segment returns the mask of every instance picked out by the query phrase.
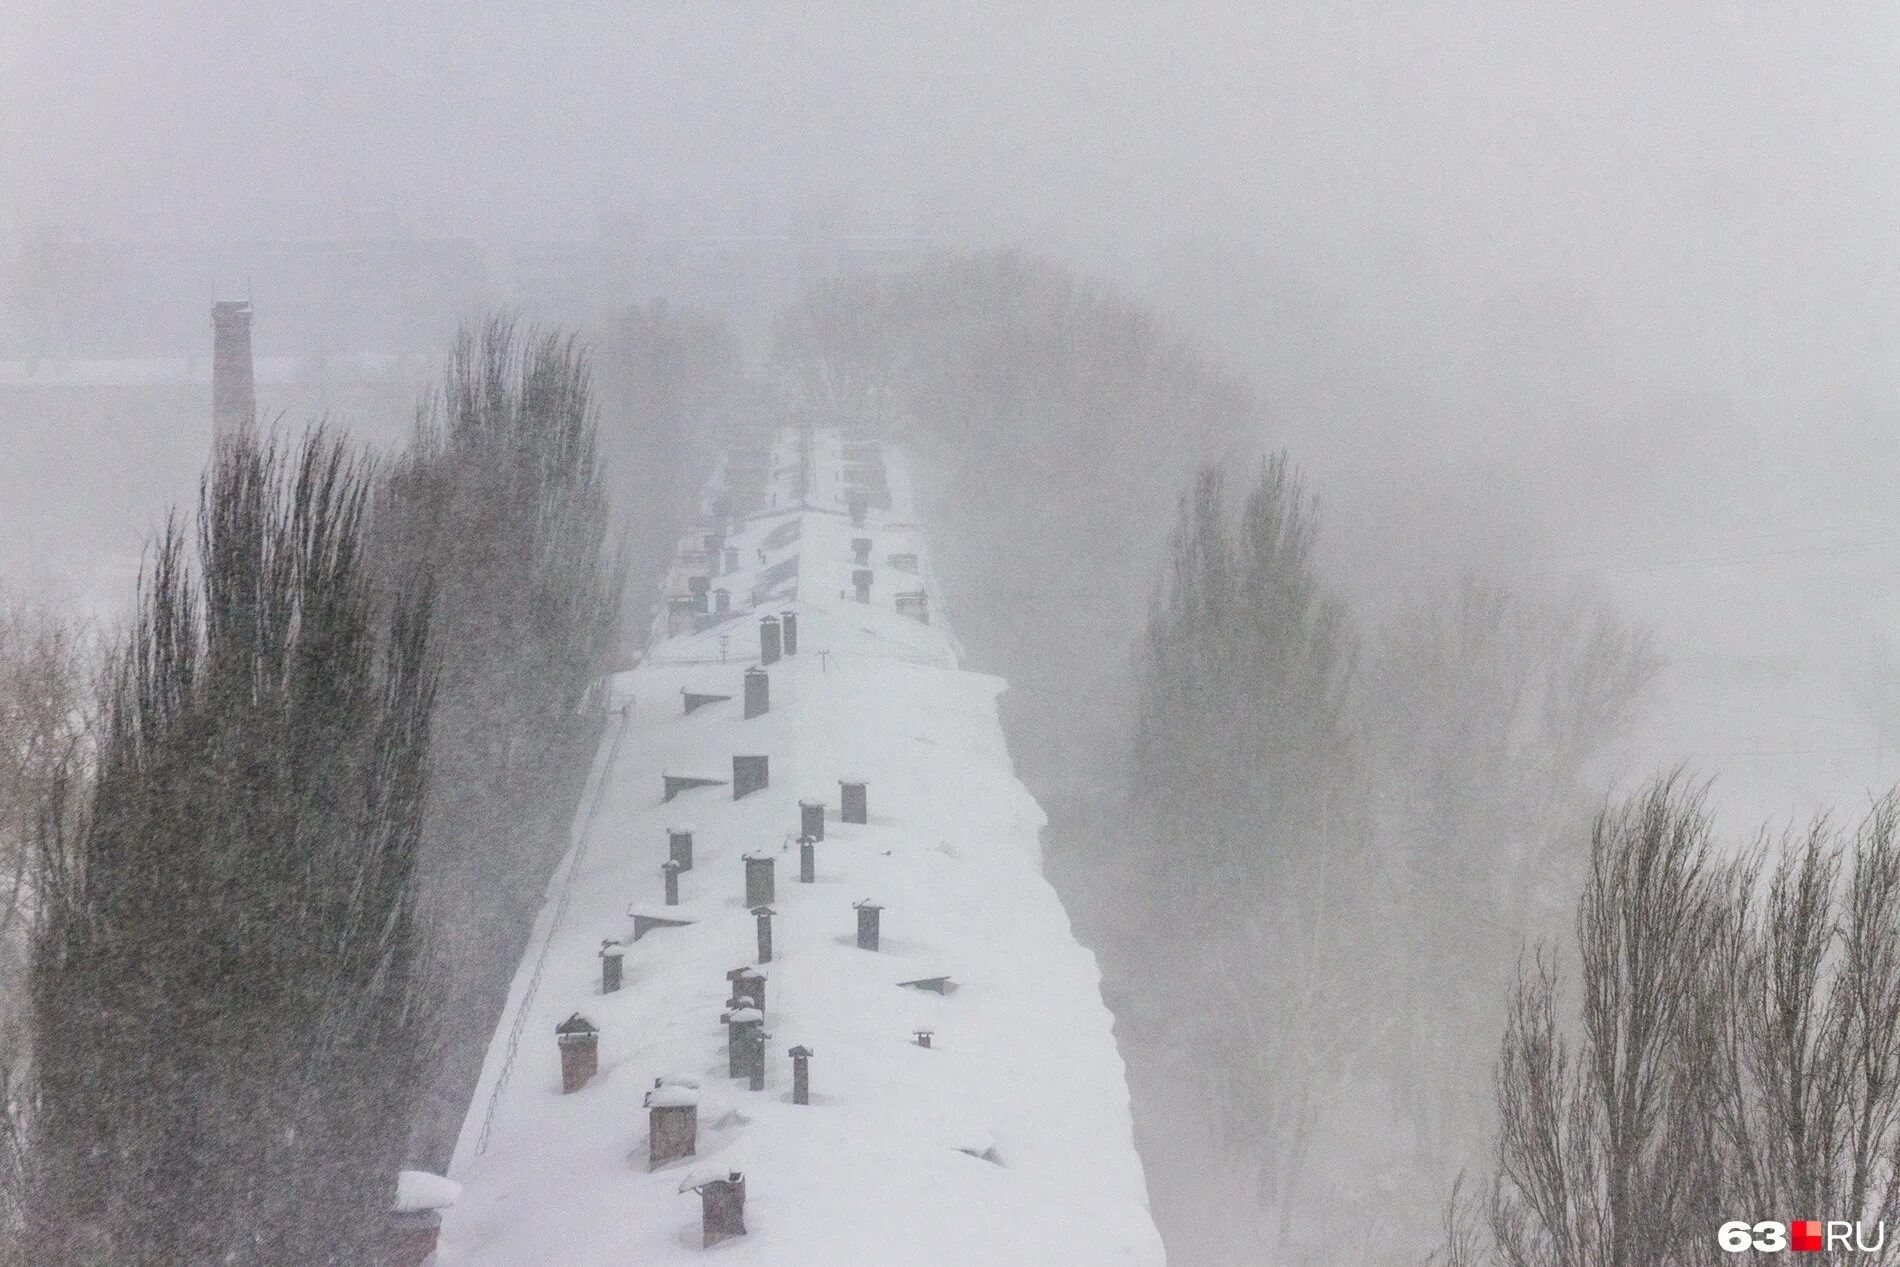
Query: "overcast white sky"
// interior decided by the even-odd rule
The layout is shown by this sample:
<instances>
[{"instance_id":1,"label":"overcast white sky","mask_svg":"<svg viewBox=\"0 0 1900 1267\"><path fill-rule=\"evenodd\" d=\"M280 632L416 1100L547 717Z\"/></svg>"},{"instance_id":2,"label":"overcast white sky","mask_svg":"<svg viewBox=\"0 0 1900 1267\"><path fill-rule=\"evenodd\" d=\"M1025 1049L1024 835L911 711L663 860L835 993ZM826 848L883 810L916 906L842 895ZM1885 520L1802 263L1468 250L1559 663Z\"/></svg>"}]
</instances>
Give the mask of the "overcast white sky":
<instances>
[{"instance_id":1,"label":"overcast white sky","mask_svg":"<svg viewBox=\"0 0 1900 1267\"><path fill-rule=\"evenodd\" d=\"M0 223L249 237L351 231L373 222L501 239L591 234L604 220L642 219L659 231L773 231L821 216L865 226L913 224L963 244L1024 243L1121 278L1262 381L1277 412L1271 443L1290 443L1328 502L1328 544L1350 584L1374 595L1422 572L1484 562L1520 570L1585 567L1662 629L1680 663L1719 648L1725 666L1762 661L1834 681L1887 636L1900 549L1804 550L1897 537L1900 304L1900 5L1834 0L1177 4L465 3L125 3L5 0L0 18ZM1742 566L1627 571L1740 553Z\"/></svg>"}]
</instances>

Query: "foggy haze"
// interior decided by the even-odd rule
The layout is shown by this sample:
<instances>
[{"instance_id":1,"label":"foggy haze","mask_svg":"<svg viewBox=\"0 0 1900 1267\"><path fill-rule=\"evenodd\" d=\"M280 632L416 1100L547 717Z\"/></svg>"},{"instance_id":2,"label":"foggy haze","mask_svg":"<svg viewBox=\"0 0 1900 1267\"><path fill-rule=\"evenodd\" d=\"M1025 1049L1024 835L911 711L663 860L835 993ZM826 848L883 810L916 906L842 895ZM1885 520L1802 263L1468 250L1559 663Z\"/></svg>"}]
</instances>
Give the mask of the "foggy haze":
<instances>
[{"instance_id":1,"label":"foggy haze","mask_svg":"<svg viewBox=\"0 0 1900 1267\"><path fill-rule=\"evenodd\" d=\"M206 309L215 298L254 297L262 415L333 418L384 449L401 443L456 325L494 307L576 326L595 348L617 312L674 292L628 264L659 243L865 240L925 253L1020 249L1125 294L1258 391L1267 424L1209 456L1250 460L1286 448L1317 502L1320 571L1374 625L1426 589L1477 571L1535 595L1588 595L1649 630L1664 667L1632 733L1605 752L1601 795L1680 762L1716 779L1711 801L1725 826L1860 812L1900 768L1900 129L1900 9L1885 3L1601 3L793 4L436 2L127 5L10 0L0 18L0 590L123 618L143 546L168 505L192 499L209 439ZM181 246L149 277L101 271L60 330L84 332L87 313L164 310L84 347L44 319L37 242ZM67 357L186 362L162 404L53 403L29 367ZM427 243L427 263L406 274L361 262L363 284L297 279L283 243ZM690 297L731 321L754 369L770 358L773 315L800 290L790 274ZM1182 489L1156 479L1154 549ZM1034 487L995 487L998 505L1033 499ZM1145 601L1154 576L1125 581Z\"/></svg>"}]
</instances>

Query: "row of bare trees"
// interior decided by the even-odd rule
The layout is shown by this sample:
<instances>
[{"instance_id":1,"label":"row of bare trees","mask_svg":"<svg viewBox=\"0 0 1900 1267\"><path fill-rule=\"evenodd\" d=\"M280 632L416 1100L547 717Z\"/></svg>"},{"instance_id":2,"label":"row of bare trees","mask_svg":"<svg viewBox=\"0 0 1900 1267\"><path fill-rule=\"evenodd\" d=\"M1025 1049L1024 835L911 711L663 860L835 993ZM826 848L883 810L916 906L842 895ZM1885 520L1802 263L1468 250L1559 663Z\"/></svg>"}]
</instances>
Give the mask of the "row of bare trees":
<instances>
[{"instance_id":1,"label":"row of bare trees","mask_svg":"<svg viewBox=\"0 0 1900 1267\"><path fill-rule=\"evenodd\" d=\"M432 599L431 660L438 681L431 789L423 826L419 880L442 971L441 1055L427 1079L427 1103L417 1123L417 1156L432 1167L445 1167L549 871L567 844L567 828L601 723L601 710L582 708L590 684L609 666L620 594L620 565L610 548L607 497L597 453L598 422L589 360L570 334L519 332L511 321L496 317L460 336L438 392L423 404L410 446L385 472L378 489L370 543L384 585L395 590L418 573L429 578Z\"/></svg>"},{"instance_id":2,"label":"row of bare trees","mask_svg":"<svg viewBox=\"0 0 1900 1267\"><path fill-rule=\"evenodd\" d=\"M185 531L174 522L151 551L134 625L105 670L97 735L83 761L66 761L36 811L27 1080L10 1113L21 1162L8 1179L12 1253L20 1263L366 1262L408 1141L408 1116L430 1032L428 957L414 898L433 680L426 664L426 603L411 587L378 604L364 545L371 472L320 431L291 453L242 443L222 453L205 479L197 514L195 567Z\"/></svg>"},{"instance_id":3,"label":"row of bare trees","mask_svg":"<svg viewBox=\"0 0 1900 1267\"><path fill-rule=\"evenodd\" d=\"M1387 1211L1380 1261L1408 1261L1451 1176L1482 1153L1487 1071L1518 939L1548 930L1578 883L1597 762L1629 729L1658 666L1641 634L1589 600L1524 596L1477 579L1425 587L1369 618L1354 618L1324 581L1315 508L1284 456L1256 466L1236 458L1272 425L1254 394L1129 297L1018 253L938 260L903 278L844 277L816 289L779 322L775 350L780 373L816 412L900 437L915 448L959 634L1012 684L1003 712L1023 774L1052 816L1049 868L1103 959L1157 1209L1174 1252L1191 1261L1326 1261L1328 1230L1372 1207ZM1142 578L1159 575L1160 589L1144 614ZM1186 488L1170 538L1169 503Z\"/></svg>"},{"instance_id":4,"label":"row of bare trees","mask_svg":"<svg viewBox=\"0 0 1900 1267\"><path fill-rule=\"evenodd\" d=\"M16 600L0 601L0 1231L18 1228L24 1213L19 1204L24 1180L24 1140L18 1129L27 1052L27 967L38 832L43 815L69 813L75 788L67 773L87 742L93 710L89 687L90 640L79 623L58 611Z\"/></svg>"},{"instance_id":5,"label":"row of bare trees","mask_svg":"<svg viewBox=\"0 0 1900 1267\"><path fill-rule=\"evenodd\" d=\"M1598 818L1577 910L1574 963L1566 975L1554 948L1540 953L1519 973L1496 1073L1497 1141L1489 1182L1456 1198L1439 1262L1451 1267L1622 1267L1733 1262L1716 1237L1724 1222L1808 1219L1850 1221L1887 1244L1861 1261L1893 1261L1900 1249L1873 1229L1900 1211L1900 802L1882 798L1851 832L1823 820L1777 841L1724 850L1714 837L1702 790L1679 776L1661 779Z\"/></svg>"},{"instance_id":6,"label":"row of bare trees","mask_svg":"<svg viewBox=\"0 0 1900 1267\"><path fill-rule=\"evenodd\" d=\"M1284 455L1261 464L1237 500L1219 467L1204 470L1185 497L1147 629L1127 808L1121 862L1131 896L1120 925L1141 949L1143 988L1131 991L1121 1019L1133 1042L1157 1044L1169 1074L1152 1095L1174 1096L1174 1118L1203 1117L1203 1134L1222 1162L1196 1189L1226 1226L1203 1254L1324 1262L1340 1219L1355 1222L1365 1262L1402 1256L1439 1182L1480 1154L1486 1070L1514 946L1542 930L1576 883L1583 843L1570 829L1589 793L1592 761L1629 726L1657 665L1642 636L1597 606L1526 599L1474 579L1419 594L1363 636L1320 574L1316 509ZM1381 1221L1348 1211L1382 1209Z\"/></svg>"},{"instance_id":7,"label":"row of bare trees","mask_svg":"<svg viewBox=\"0 0 1900 1267\"><path fill-rule=\"evenodd\" d=\"M0 1119L0 1263L374 1263L398 1168L444 1163L544 878L559 852L600 722L583 704L612 652L620 582L595 444L597 421L588 359L571 337L517 330L499 318L464 334L406 452L378 466L321 428L296 445L244 441L220 449L202 483L193 532L173 522L149 552L135 619L92 683L63 627L0 621L0 907L24 933L23 978L9 1014L21 1018Z\"/></svg>"}]
</instances>

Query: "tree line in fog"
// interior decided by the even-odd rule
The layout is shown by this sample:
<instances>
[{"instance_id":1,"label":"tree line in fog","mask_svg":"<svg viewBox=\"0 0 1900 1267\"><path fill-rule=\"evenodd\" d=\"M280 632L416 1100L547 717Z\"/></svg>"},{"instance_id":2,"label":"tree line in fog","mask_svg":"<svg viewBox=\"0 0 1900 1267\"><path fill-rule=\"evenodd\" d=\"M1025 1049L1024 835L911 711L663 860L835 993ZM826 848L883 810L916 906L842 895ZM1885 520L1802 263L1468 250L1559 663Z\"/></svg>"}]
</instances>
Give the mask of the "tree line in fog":
<instances>
[{"instance_id":1,"label":"tree line in fog","mask_svg":"<svg viewBox=\"0 0 1900 1267\"><path fill-rule=\"evenodd\" d=\"M897 279L845 279L818 289L778 325L780 376L809 408L860 420L916 446L955 622L982 662L1011 680L1004 713L1019 766L1051 814L1050 869L1099 954L1136 1105L1137 1134L1171 1251L1195 1261L1320 1263L1420 1261L1521 1266L1723 1262L1715 1231L1738 1211L1810 1210L1869 1220L1887 1212L1899 1142L1890 1009L1900 997L1900 911L1890 902L1893 811L1885 802L1844 842L1825 823L1783 845L1713 849L1699 785L1677 774L1613 800L1614 757L1643 714L1662 664L1645 633L1584 592L1522 592L1480 575L1430 581L1357 612L1326 576L1320 512L1288 455L1259 455L1273 422L1248 387L1201 356L1131 298L1014 254L949 261Z\"/></svg>"},{"instance_id":2,"label":"tree line in fog","mask_svg":"<svg viewBox=\"0 0 1900 1267\"><path fill-rule=\"evenodd\" d=\"M464 332L401 453L375 461L333 429L236 441L213 455L190 520L175 516L148 550L130 628L90 643L68 621L11 604L0 622L0 968L0 1077L0 1262L374 1263L398 1168L445 1166L548 873L558 858L602 719L589 687L622 656L618 616L629 575L650 577L669 525L652 513L613 524L599 450L601 399L589 357L569 334L521 331L498 317ZM680 483L705 426L703 388L723 370L723 336L697 319L660 308L630 314L610 336L629 362L675 362L640 398L613 383L614 430L647 429L647 443L614 433L608 444L646 459L646 488Z\"/></svg>"},{"instance_id":3,"label":"tree line in fog","mask_svg":"<svg viewBox=\"0 0 1900 1267\"><path fill-rule=\"evenodd\" d=\"M1846 833L1825 822L1785 839L1718 843L1695 779L1672 774L1618 798L1610 761L1648 704L1661 664L1643 632L1585 594L1524 592L1472 575L1357 604L1328 573L1322 513L1256 394L1129 297L1020 255L998 253L820 285L780 318L758 373L718 321L654 303L595 331L596 363L573 338L492 321L466 331L402 453L371 461L333 429L219 453L190 520L176 519L150 549L130 629L95 646L68 621L0 610L0 1262L368 1262L396 1166L445 1164L602 726L589 686L623 662L721 432L803 416L909 444L948 610L975 663L1010 679L1003 717L1019 768L1050 813L1049 870L1102 963L1164 1235L1190 1261L1358 1262L1541 1267L1719 1262L1715 1230L1731 1217L1886 1218L1900 1145L1900 853L1890 801Z\"/></svg>"}]
</instances>

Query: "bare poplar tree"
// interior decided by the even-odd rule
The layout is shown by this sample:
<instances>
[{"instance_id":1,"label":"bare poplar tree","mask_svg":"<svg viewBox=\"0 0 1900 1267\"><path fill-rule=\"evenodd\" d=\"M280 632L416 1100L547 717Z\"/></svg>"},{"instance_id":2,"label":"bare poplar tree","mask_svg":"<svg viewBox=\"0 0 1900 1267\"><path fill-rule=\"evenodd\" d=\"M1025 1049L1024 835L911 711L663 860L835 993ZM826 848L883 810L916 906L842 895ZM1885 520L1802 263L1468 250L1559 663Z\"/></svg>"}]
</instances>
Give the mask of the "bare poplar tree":
<instances>
[{"instance_id":1,"label":"bare poplar tree","mask_svg":"<svg viewBox=\"0 0 1900 1267\"><path fill-rule=\"evenodd\" d=\"M423 406L412 445L388 473L377 502L376 549L386 577L427 575L433 587L431 649L439 675L432 794L425 823L420 875L447 989L443 1059L431 1077L428 1109L418 1127L418 1152L437 1166L446 1163L549 872L562 851L601 722L582 705L611 654L621 569L606 550L607 508L596 452L596 419L588 360L571 336L549 331L521 336L507 319L495 318L460 335L439 393Z\"/></svg>"},{"instance_id":2,"label":"bare poplar tree","mask_svg":"<svg viewBox=\"0 0 1900 1267\"><path fill-rule=\"evenodd\" d=\"M405 1150L431 1008L414 890L431 704L423 604L407 590L379 609L363 549L370 473L319 431L292 453L240 444L220 453L201 490L195 570L181 528L169 526L149 559L136 624L109 671L94 777L81 813L42 815L32 974L32 1070L19 1122L25 1149L17 1196L25 1227L17 1247L26 1263L369 1263Z\"/></svg>"},{"instance_id":3,"label":"bare poplar tree","mask_svg":"<svg viewBox=\"0 0 1900 1267\"><path fill-rule=\"evenodd\" d=\"M1407 1124L1418 1164L1437 1185L1451 1169L1477 1161L1493 1039L1503 1015L1498 1003L1516 946L1554 931L1581 883L1593 763L1629 729L1660 666L1643 633L1577 596L1554 602L1520 596L1484 579L1468 578L1411 599L1379 632L1364 694L1363 724L1378 839L1402 899L1390 928L1376 941L1388 986L1380 1064Z\"/></svg>"},{"instance_id":4,"label":"bare poplar tree","mask_svg":"<svg viewBox=\"0 0 1900 1267\"><path fill-rule=\"evenodd\" d=\"M1495 1175L1480 1234L1468 1208L1454 1212L1441 1262L1519 1267L1680 1267L1736 1261L1716 1240L1724 1222L1809 1218L1891 1226L1899 1210L1894 1167L1900 1143L1900 814L1893 796L1879 800L1855 832L1845 837L1823 820L1773 846L1765 840L1716 862L1701 794L1668 777L1599 819L1578 919L1577 1020L1566 1025L1551 952L1522 975L1512 1002L1497 1074L1498 1137ZM1900 1252L1890 1243L1864 1261L1893 1261Z\"/></svg>"},{"instance_id":5,"label":"bare poplar tree","mask_svg":"<svg viewBox=\"0 0 1900 1267\"><path fill-rule=\"evenodd\" d=\"M46 817L70 814L84 787L89 755L86 748L91 707L88 642L76 621L19 603L0 602L0 1243L19 1240L24 1235L20 1205L24 1160L19 1091L28 1059L26 1014L28 999L27 967L39 825Z\"/></svg>"},{"instance_id":6,"label":"bare poplar tree","mask_svg":"<svg viewBox=\"0 0 1900 1267\"><path fill-rule=\"evenodd\" d=\"M1270 1244L1282 1242L1323 1098L1337 1080L1346 1050L1362 1038L1352 995L1339 968L1358 926L1367 859L1353 821L1353 757L1345 713L1354 653L1339 606L1324 596L1313 568L1314 513L1283 455L1264 463L1237 514L1226 503L1221 473L1204 469L1183 505L1166 576L1150 617L1133 785L1150 962L1166 1004L1157 1020L1186 1047L1176 1075L1200 1089L1213 1135L1227 1150L1219 1172L1236 1177L1242 1199L1265 1216Z\"/></svg>"}]
</instances>

